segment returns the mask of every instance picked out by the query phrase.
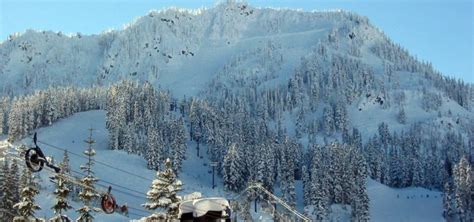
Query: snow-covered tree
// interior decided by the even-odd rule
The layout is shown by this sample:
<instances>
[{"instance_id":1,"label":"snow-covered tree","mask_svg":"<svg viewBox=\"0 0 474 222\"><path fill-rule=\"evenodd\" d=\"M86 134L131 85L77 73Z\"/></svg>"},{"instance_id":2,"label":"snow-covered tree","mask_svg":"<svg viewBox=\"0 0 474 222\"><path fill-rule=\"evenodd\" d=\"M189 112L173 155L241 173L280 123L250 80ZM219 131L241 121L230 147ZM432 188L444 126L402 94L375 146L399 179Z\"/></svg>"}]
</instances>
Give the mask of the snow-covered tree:
<instances>
[{"instance_id":1,"label":"snow-covered tree","mask_svg":"<svg viewBox=\"0 0 474 222\"><path fill-rule=\"evenodd\" d=\"M55 174L53 181L54 182L56 187L54 191L54 193L56 197L56 201L52 208L55 212L55 216L50 219L49 218L49 222L62 222L65 220L71 220L68 216L63 214L66 211L72 208L69 204L67 198L70 191L67 185L68 183L65 177L66 177L65 173L62 171L59 173Z\"/></svg>"},{"instance_id":2,"label":"snow-covered tree","mask_svg":"<svg viewBox=\"0 0 474 222\"><path fill-rule=\"evenodd\" d=\"M305 111L303 105L301 105L299 109L297 114L296 125L295 131L296 135L297 138L301 138L304 132L306 132L305 126Z\"/></svg>"},{"instance_id":3,"label":"snow-covered tree","mask_svg":"<svg viewBox=\"0 0 474 222\"><path fill-rule=\"evenodd\" d=\"M226 190L237 192L241 191L245 185L245 181L243 173L243 161L235 143L229 149L224 159L223 166L223 171L224 175L223 176L224 186Z\"/></svg>"},{"instance_id":4,"label":"snow-covered tree","mask_svg":"<svg viewBox=\"0 0 474 222\"><path fill-rule=\"evenodd\" d=\"M353 174L352 174L354 182L352 191L351 196L352 194L352 199L351 203L352 209L352 220L357 221L370 221L369 204L369 200L366 181L367 175L367 168L365 160L361 154L357 153L353 153L354 163L353 161L354 167Z\"/></svg>"},{"instance_id":5,"label":"snow-covered tree","mask_svg":"<svg viewBox=\"0 0 474 222\"><path fill-rule=\"evenodd\" d=\"M446 182L444 186L443 195L443 217L448 221L452 221L453 219L453 215L454 215L456 210L455 207L453 200L454 190L453 192L452 186L450 182Z\"/></svg>"},{"instance_id":6,"label":"snow-covered tree","mask_svg":"<svg viewBox=\"0 0 474 222\"><path fill-rule=\"evenodd\" d=\"M142 205L144 207L149 210L155 210L159 208L166 210L166 219L171 221L176 219L178 215L178 205L182 198L176 194L181 190L183 185L181 181L177 179L172 167L172 163L168 157L165 163L165 168L162 172L157 172L157 178L152 182L151 189L147 192L147 196L148 202ZM162 217L163 214L155 213L149 217Z\"/></svg>"},{"instance_id":7,"label":"snow-covered tree","mask_svg":"<svg viewBox=\"0 0 474 222\"><path fill-rule=\"evenodd\" d=\"M145 157L147 161L147 165L148 169L160 170L160 163L163 161L164 157L164 143L160 133L157 128L153 127L152 127L148 129L147 148L145 156Z\"/></svg>"},{"instance_id":8,"label":"snow-covered tree","mask_svg":"<svg viewBox=\"0 0 474 222\"><path fill-rule=\"evenodd\" d=\"M283 149L281 152L279 170L280 170L279 174L280 178L280 185L282 192L283 199L291 206L295 206L296 202L295 183L296 149L297 144L293 141L287 138L283 144Z\"/></svg>"},{"instance_id":9,"label":"snow-covered tree","mask_svg":"<svg viewBox=\"0 0 474 222\"><path fill-rule=\"evenodd\" d=\"M11 215L13 215L13 208L12 208L14 203L13 200L12 187L10 187L8 178L9 176L9 163L8 159L4 158L3 165L0 171L0 216L8 221L9 220L7 219L12 220Z\"/></svg>"},{"instance_id":10,"label":"snow-covered tree","mask_svg":"<svg viewBox=\"0 0 474 222\"><path fill-rule=\"evenodd\" d=\"M473 198L474 194L474 185L473 172L470 164L465 156L463 156L457 165L456 164L453 170L454 180L454 188L456 208L457 213L459 218L461 222L465 222L470 221L474 218L474 202Z\"/></svg>"},{"instance_id":11,"label":"snow-covered tree","mask_svg":"<svg viewBox=\"0 0 474 222\"><path fill-rule=\"evenodd\" d=\"M13 206L17 210L18 214L13 219L14 222L21 222L40 221L44 221L44 220L36 217L35 215L35 211L41 209L40 206L35 203L35 196L40 193L39 192L34 182L32 182L30 177L30 179L27 183L29 184L21 190L20 196L21 194L21 201L17 203Z\"/></svg>"},{"instance_id":12,"label":"snow-covered tree","mask_svg":"<svg viewBox=\"0 0 474 222\"><path fill-rule=\"evenodd\" d=\"M9 174L7 179L9 182L9 186L11 190L12 188L12 199L13 203L18 203L16 202L20 201L20 191L22 190L17 189L20 187L19 180L19 171L18 164L16 159L13 159L12 163L10 167Z\"/></svg>"},{"instance_id":13,"label":"snow-covered tree","mask_svg":"<svg viewBox=\"0 0 474 222\"><path fill-rule=\"evenodd\" d=\"M173 163L173 170L174 168L176 175L181 169L182 165L182 161L184 160L187 147L186 142L186 132L185 128L184 121L181 117L179 120L173 122L171 126L172 128L171 149L171 159Z\"/></svg>"},{"instance_id":14,"label":"snow-covered tree","mask_svg":"<svg viewBox=\"0 0 474 222\"><path fill-rule=\"evenodd\" d=\"M334 117L333 112L331 107L325 107L323 110L323 128L326 135L330 135L334 130L335 129L334 122Z\"/></svg>"},{"instance_id":15,"label":"snow-covered tree","mask_svg":"<svg viewBox=\"0 0 474 222\"><path fill-rule=\"evenodd\" d=\"M80 180L82 185L82 189L79 195L80 200L85 204L76 211L79 215L76 221L81 222L91 222L94 218L92 214L94 212L99 212L100 209L93 207L92 203L95 199L99 197L99 195L95 190L94 185L98 180L94 175L93 170L92 172L92 167L94 163L93 157L95 156L96 152L92 147L95 142L92 137L92 133L93 129L89 129L90 133L88 138L85 142L89 145L88 146L84 153L88 158L88 160L85 165L80 166L81 170L85 173L85 176Z\"/></svg>"},{"instance_id":16,"label":"snow-covered tree","mask_svg":"<svg viewBox=\"0 0 474 222\"><path fill-rule=\"evenodd\" d=\"M321 154L317 154L313 158L311 170L311 183L309 184L311 192L310 200L310 204L314 207L314 212L312 213L315 217L316 221L323 221L328 218L330 202L329 197L329 185L327 182L327 175L328 175L317 161L321 161Z\"/></svg>"},{"instance_id":17,"label":"snow-covered tree","mask_svg":"<svg viewBox=\"0 0 474 222\"><path fill-rule=\"evenodd\" d=\"M7 124L9 108L9 101L8 97L0 97L0 135L2 134L6 134L7 132Z\"/></svg>"},{"instance_id":18,"label":"snow-covered tree","mask_svg":"<svg viewBox=\"0 0 474 222\"><path fill-rule=\"evenodd\" d=\"M403 107L401 107L397 115L397 121L401 124L406 124L407 119L405 111Z\"/></svg>"}]
</instances>

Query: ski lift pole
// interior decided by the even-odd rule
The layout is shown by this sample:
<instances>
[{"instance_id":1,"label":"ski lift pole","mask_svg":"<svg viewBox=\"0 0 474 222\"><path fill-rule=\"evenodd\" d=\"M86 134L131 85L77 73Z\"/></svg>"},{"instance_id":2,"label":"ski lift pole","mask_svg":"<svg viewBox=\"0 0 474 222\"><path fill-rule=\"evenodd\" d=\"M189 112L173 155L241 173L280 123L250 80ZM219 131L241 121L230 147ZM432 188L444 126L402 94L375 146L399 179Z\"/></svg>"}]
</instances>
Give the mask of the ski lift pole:
<instances>
[{"instance_id":1,"label":"ski lift pole","mask_svg":"<svg viewBox=\"0 0 474 222\"><path fill-rule=\"evenodd\" d=\"M210 165L212 168L212 189L216 188L215 187L215 167L217 167L218 163L219 162L211 162Z\"/></svg>"}]
</instances>

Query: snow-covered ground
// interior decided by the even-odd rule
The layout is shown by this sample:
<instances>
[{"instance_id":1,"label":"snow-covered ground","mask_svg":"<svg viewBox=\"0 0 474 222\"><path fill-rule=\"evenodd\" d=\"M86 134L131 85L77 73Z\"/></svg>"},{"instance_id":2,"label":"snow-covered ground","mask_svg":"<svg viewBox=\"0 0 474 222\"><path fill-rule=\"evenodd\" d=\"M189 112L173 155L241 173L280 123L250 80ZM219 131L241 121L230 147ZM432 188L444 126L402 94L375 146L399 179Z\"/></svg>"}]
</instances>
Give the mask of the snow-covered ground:
<instances>
[{"instance_id":1,"label":"snow-covered ground","mask_svg":"<svg viewBox=\"0 0 474 222\"><path fill-rule=\"evenodd\" d=\"M85 159L76 156L72 153L81 154L87 145L83 142L88 136L88 129L93 127L93 138L96 142L93 147L97 152L95 160L140 176L141 177L132 176L128 174L97 163L94 166L93 170L96 176L100 179L99 184L107 186L111 185L113 194L116 198L119 205L128 204L130 214L128 218L115 214L111 215L97 214L96 221L126 221L147 215L146 210L140 205L146 202L145 194L155 176L155 172L146 168L146 162L141 156L130 155L125 152L108 150L107 145L107 131L105 127L105 111L90 111L88 112L78 113L69 118L61 120L49 127L38 129L38 140L70 151L70 163L72 170L79 171L79 166L85 163ZM189 149L187 153L187 158L183 165L183 171L179 176L185 185L182 194L189 194L196 191L201 192L205 197L222 196L230 198L236 194L228 194L223 191L220 178L216 175L216 189L211 189L212 179L208 159L205 153L206 146L201 147L202 159L196 156L195 144L189 143ZM39 203L42 208L36 216L49 217L53 214L50 208L55 200L52 194L53 184L47 179L51 173L44 170L39 173L43 181L42 185L44 188L38 198ZM51 156L56 160L61 161L63 157L63 151L51 147L40 143L41 148L46 155ZM22 142L26 144L31 144L31 138L26 138ZM68 214L75 218L75 213L72 209ZM105 191L105 187L95 186L100 190ZM72 204L77 209L80 204ZM114 186L116 184L123 187ZM147 178L147 180L139 177Z\"/></svg>"},{"instance_id":2,"label":"snow-covered ground","mask_svg":"<svg viewBox=\"0 0 474 222\"><path fill-rule=\"evenodd\" d=\"M443 210L442 205L442 193L438 191L432 191L422 188L414 187L399 189L388 187L376 181L369 179L368 182L368 192L370 200L370 213L372 221L398 222L402 221L407 222L429 222L444 221L442 214Z\"/></svg>"},{"instance_id":3,"label":"snow-covered ground","mask_svg":"<svg viewBox=\"0 0 474 222\"><path fill-rule=\"evenodd\" d=\"M88 137L88 128L94 128L93 137L97 143L93 146L97 151L96 160L101 162L140 176L140 177L130 175L99 164L94 165L94 172L100 180L99 184L107 186L112 183L112 191L119 204L128 204L130 214L128 218L118 214L107 215L103 214L96 214L97 221L128 221L132 219L137 219L148 214L140 205L146 201L145 194L155 176L155 172L147 169L144 159L135 155L130 155L125 152L107 150L107 132L105 128L105 111L90 111L76 114L66 119L61 120L49 127L45 127L38 130L38 139L61 148L66 148L72 153L81 154L87 145L82 141ZM370 200L370 214L373 221L443 221L442 212L442 194L437 191L432 191L421 188L410 188L400 189L390 188L375 181L368 180L368 189ZM223 191L221 179L216 176L216 189L211 188L212 178L208 159L205 153L206 146L201 147L202 158L196 155L195 143L189 142L188 146L187 157L183 165L183 171L179 176L185 185L182 194L189 194L193 192L201 192L204 197L222 197L231 198L237 195ZM55 200L52 194L53 185L47 178L52 175L44 170L37 174L41 175L43 188L37 199L43 210L38 211L37 216L49 218L52 214L50 208ZM62 160L63 151L44 145L40 144L45 154L53 157L57 160ZM339 218L343 221L347 221L347 210L340 206L333 206L333 211L340 215L332 215L332 218ZM70 154L71 169L78 171L79 165L84 163L85 159ZM297 181L297 205L300 212L303 205L302 199L301 182ZM256 220L268 220L268 215L252 214ZM26 138L21 142L31 144L31 138ZM74 218L77 214L72 210L67 214ZM77 209L81 203L71 204ZM100 190L105 191L105 187L95 186ZM114 186L115 184L123 187Z\"/></svg>"}]
</instances>

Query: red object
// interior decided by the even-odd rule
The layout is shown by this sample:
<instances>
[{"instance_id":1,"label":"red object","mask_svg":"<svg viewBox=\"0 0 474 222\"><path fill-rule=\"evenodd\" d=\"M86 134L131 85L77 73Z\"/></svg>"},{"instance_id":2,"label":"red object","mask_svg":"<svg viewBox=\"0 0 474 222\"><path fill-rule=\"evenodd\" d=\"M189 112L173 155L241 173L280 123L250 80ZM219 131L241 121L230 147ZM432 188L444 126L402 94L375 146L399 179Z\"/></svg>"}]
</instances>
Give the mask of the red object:
<instances>
[{"instance_id":1,"label":"red object","mask_svg":"<svg viewBox=\"0 0 474 222\"><path fill-rule=\"evenodd\" d=\"M106 214L110 214L114 213L117 204L115 199L110 193L106 193L108 194L103 195L101 201L101 205L102 209Z\"/></svg>"}]
</instances>

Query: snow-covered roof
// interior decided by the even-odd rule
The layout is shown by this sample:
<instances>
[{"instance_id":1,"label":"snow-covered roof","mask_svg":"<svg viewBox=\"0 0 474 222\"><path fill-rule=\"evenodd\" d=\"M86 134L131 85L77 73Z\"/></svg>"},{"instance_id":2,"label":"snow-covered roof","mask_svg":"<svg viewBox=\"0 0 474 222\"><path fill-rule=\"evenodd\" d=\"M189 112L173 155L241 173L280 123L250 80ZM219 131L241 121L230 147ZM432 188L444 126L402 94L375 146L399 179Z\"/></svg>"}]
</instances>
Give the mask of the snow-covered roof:
<instances>
[{"instance_id":1,"label":"snow-covered roof","mask_svg":"<svg viewBox=\"0 0 474 222\"><path fill-rule=\"evenodd\" d=\"M193 200L185 201L180 204L179 209L179 218L183 214L192 212L194 217L199 217L203 216L209 211L226 211L226 209L230 209L229 201L226 199L218 197L214 197L212 198L204 198Z\"/></svg>"}]
</instances>

